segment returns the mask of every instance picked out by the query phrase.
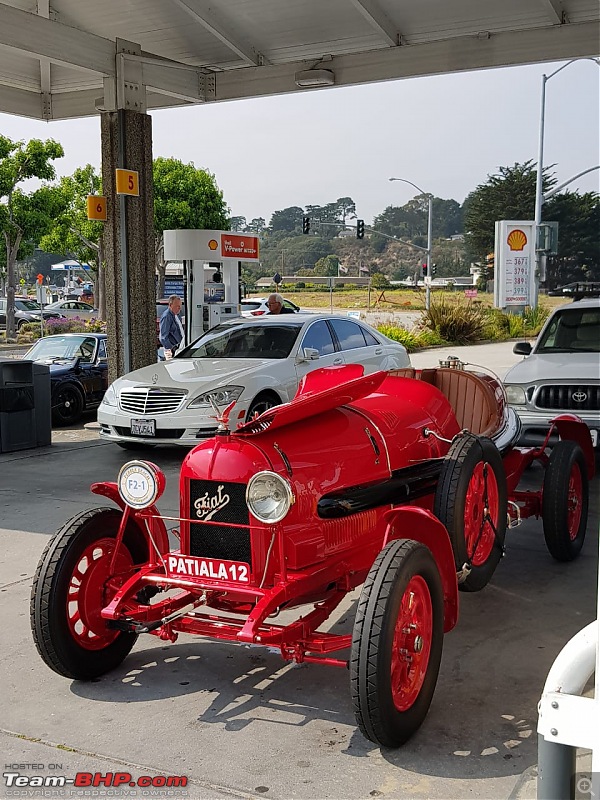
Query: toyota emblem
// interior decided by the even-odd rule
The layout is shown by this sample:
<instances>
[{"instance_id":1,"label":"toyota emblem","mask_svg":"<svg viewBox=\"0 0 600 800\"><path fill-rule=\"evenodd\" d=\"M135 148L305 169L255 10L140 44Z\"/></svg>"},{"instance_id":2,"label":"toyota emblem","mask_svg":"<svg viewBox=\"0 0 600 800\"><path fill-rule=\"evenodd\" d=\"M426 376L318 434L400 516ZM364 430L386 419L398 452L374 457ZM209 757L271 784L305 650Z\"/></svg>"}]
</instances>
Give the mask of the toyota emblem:
<instances>
[{"instance_id":1,"label":"toyota emblem","mask_svg":"<svg viewBox=\"0 0 600 800\"><path fill-rule=\"evenodd\" d=\"M572 393L572 399L577 403L584 403L587 398L587 393L582 391L577 391Z\"/></svg>"}]
</instances>

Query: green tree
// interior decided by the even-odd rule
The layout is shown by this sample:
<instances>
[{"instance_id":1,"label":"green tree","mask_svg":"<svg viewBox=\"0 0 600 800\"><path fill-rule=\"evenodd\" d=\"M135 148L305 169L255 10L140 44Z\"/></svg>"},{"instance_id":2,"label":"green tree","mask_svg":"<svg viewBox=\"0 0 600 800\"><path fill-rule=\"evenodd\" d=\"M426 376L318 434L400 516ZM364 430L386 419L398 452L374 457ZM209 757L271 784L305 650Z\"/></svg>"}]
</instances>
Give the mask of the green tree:
<instances>
[{"instance_id":1,"label":"green tree","mask_svg":"<svg viewBox=\"0 0 600 800\"><path fill-rule=\"evenodd\" d=\"M158 291L160 295L164 294L164 281L166 265L164 253L163 231L174 229L206 229L229 230L229 210L224 201L222 192L217 186L215 177L207 170L196 168L193 163L185 164L178 159L158 157L153 163L154 213L156 265L159 281Z\"/></svg>"},{"instance_id":2,"label":"green tree","mask_svg":"<svg viewBox=\"0 0 600 800\"><path fill-rule=\"evenodd\" d=\"M331 254L319 259L314 266L313 274L320 277L333 276L338 276L339 262L338 256Z\"/></svg>"},{"instance_id":3,"label":"green tree","mask_svg":"<svg viewBox=\"0 0 600 800\"><path fill-rule=\"evenodd\" d=\"M105 319L105 307L104 274L102 256L102 236L104 226L102 222L89 220L87 214L87 196L101 194L101 178L90 163L85 167L76 169L72 176L62 177L56 189L64 210L56 218L50 231L40 239L39 246L44 251L62 253L70 258L90 265L94 278L100 318Z\"/></svg>"},{"instance_id":4,"label":"green tree","mask_svg":"<svg viewBox=\"0 0 600 800\"><path fill-rule=\"evenodd\" d=\"M600 197L596 192L580 194L567 192L554 195L543 207L543 219L559 222L558 237L558 255L549 259L546 284L548 288L555 288L559 285L576 281L600 281Z\"/></svg>"},{"instance_id":5,"label":"green tree","mask_svg":"<svg viewBox=\"0 0 600 800\"><path fill-rule=\"evenodd\" d=\"M495 222L499 220L522 220L533 219L535 203L536 183L536 171L531 160L521 164L517 163L512 167L499 167L499 174L489 176L487 182L480 185L466 197L464 207L465 241L470 258L484 265L486 255L494 251L495 231ZM543 183L543 193L547 193L557 181L544 172Z\"/></svg>"},{"instance_id":6,"label":"green tree","mask_svg":"<svg viewBox=\"0 0 600 800\"><path fill-rule=\"evenodd\" d=\"M232 216L229 220L229 230L234 231L245 232L246 230L247 222L246 217L242 216Z\"/></svg>"},{"instance_id":7,"label":"green tree","mask_svg":"<svg viewBox=\"0 0 600 800\"><path fill-rule=\"evenodd\" d=\"M280 231L293 232L302 228L302 218L304 214L303 209L297 206L294 206L273 212L269 227L272 232Z\"/></svg>"},{"instance_id":8,"label":"green tree","mask_svg":"<svg viewBox=\"0 0 600 800\"><path fill-rule=\"evenodd\" d=\"M27 195L18 188L20 183L29 178L50 181L55 178L55 168L51 162L65 155L62 146L53 140L44 141L33 139L28 142L14 142L0 134L0 229L3 234L6 252L7 288L7 313L6 332L7 338L15 336L14 306L15 284L15 265L20 249L32 248L49 227L53 214L57 212L56 197L50 186L45 186Z\"/></svg>"}]
</instances>

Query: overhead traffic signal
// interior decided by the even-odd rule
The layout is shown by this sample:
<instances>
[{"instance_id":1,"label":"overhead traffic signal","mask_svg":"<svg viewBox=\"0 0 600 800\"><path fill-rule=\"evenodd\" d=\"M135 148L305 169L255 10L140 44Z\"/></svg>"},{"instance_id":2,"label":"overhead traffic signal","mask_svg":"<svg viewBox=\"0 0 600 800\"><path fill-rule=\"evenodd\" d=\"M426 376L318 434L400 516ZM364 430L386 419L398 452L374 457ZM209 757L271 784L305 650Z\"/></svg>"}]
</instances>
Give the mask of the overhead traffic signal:
<instances>
[{"instance_id":1,"label":"overhead traffic signal","mask_svg":"<svg viewBox=\"0 0 600 800\"><path fill-rule=\"evenodd\" d=\"M357 219L356 230L356 235L357 239L363 239L364 237L365 229L365 225L364 220L360 219Z\"/></svg>"},{"instance_id":2,"label":"overhead traffic signal","mask_svg":"<svg viewBox=\"0 0 600 800\"><path fill-rule=\"evenodd\" d=\"M310 217L308 216L304 216L302 222L302 230L303 234L309 234L310 230Z\"/></svg>"}]
</instances>

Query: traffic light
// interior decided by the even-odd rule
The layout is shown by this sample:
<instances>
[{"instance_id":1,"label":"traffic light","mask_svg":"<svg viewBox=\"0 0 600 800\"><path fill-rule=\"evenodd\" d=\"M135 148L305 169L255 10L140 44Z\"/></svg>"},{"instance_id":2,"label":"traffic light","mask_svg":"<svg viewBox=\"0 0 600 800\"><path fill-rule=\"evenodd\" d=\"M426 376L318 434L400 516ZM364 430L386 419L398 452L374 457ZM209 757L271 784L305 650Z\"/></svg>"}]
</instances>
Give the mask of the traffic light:
<instances>
[{"instance_id":1,"label":"traffic light","mask_svg":"<svg viewBox=\"0 0 600 800\"><path fill-rule=\"evenodd\" d=\"M427 276L427 264L425 263L423 264L422 265L422 274L425 279Z\"/></svg>"},{"instance_id":2,"label":"traffic light","mask_svg":"<svg viewBox=\"0 0 600 800\"><path fill-rule=\"evenodd\" d=\"M310 230L310 217L308 216L304 216L302 222L302 230L303 234L309 234Z\"/></svg>"},{"instance_id":3,"label":"traffic light","mask_svg":"<svg viewBox=\"0 0 600 800\"><path fill-rule=\"evenodd\" d=\"M437 270L437 266L435 263L431 265L431 274L434 275L436 274Z\"/></svg>"},{"instance_id":4,"label":"traffic light","mask_svg":"<svg viewBox=\"0 0 600 800\"><path fill-rule=\"evenodd\" d=\"M356 238L359 239L363 239L364 237L365 229L365 225L364 220L360 219L357 219L356 230Z\"/></svg>"}]
</instances>

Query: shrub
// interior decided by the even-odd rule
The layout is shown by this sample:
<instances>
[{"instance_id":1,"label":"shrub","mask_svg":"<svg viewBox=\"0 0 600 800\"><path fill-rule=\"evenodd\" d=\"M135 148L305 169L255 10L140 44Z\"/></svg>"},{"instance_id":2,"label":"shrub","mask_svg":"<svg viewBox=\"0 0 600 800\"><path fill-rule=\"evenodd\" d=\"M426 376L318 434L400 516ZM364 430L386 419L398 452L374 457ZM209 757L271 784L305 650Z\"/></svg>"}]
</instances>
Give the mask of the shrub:
<instances>
[{"instance_id":1,"label":"shrub","mask_svg":"<svg viewBox=\"0 0 600 800\"><path fill-rule=\"evenodd\" d=\"M443 297L431 303L430 309L423 312L421 326L434 332L442 339L450 343L461 344L466 344L483 338L485 331L485 315L481 307L470 302L450 304Z\"/></svg>"},{"instance_id":2,"label":"shrub","mask_svg":"<svg viewBox=\"0 0 600 800\"><path fill-rule=\"evenodd\" d=\"M540 331L548 317L550 312L549 309L539 305L536 308L526 307L524 314L524 322L527 333L531 335L537 335Z\"/></svg>"},{"instance_id":3,"label":"shrub","mask_svg":"<svg viewBox=\"0 0 600 800\"><path fill-rule=\"evenodd\" d=\"M377 330L389 338L400 343L406 348L408 352L413 352L418 349L431 346L442 345L446 343L433 331L424 329L409 331L399 325L392 323L385 323L377 326Z\"/></svg>"}]
</instances>

